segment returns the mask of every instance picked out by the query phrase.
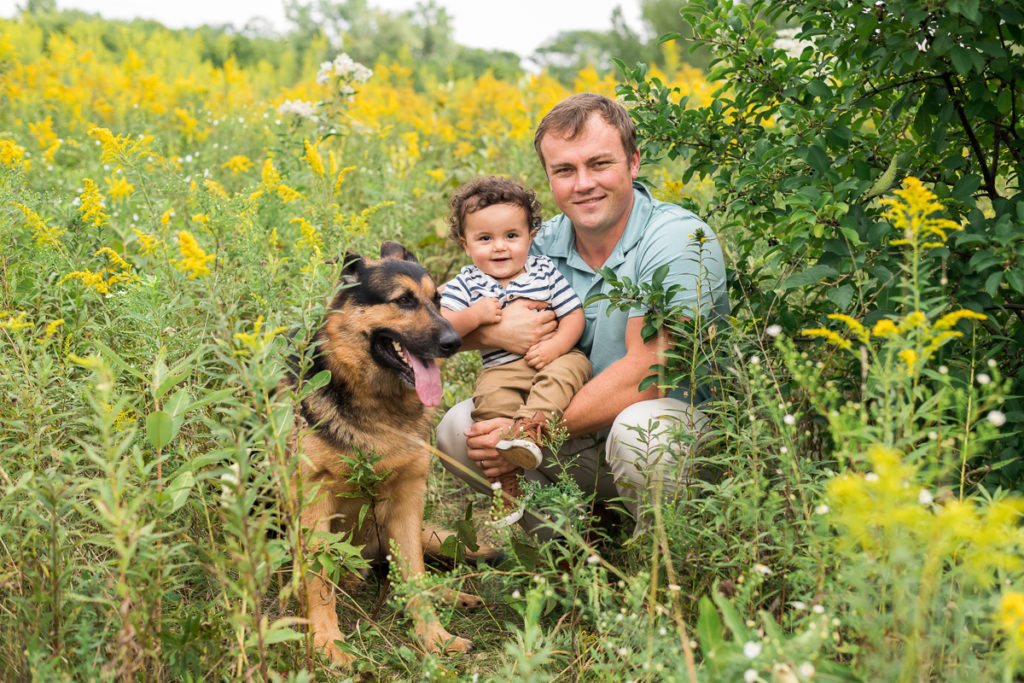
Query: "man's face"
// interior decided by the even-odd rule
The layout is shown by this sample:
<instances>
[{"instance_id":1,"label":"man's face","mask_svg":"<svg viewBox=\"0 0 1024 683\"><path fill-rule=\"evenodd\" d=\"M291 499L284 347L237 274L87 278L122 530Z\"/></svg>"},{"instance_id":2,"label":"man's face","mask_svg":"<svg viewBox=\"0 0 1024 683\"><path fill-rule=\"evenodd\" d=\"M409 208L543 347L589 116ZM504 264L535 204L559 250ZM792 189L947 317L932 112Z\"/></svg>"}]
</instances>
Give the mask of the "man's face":
<instances>
[{"instance_id":1,"label":"man's face","mask_svg":"<svg viewBox=\"0 0 1024 683\"><path fill-rule=\"evenodd\" d=\"M569 141L557 131L551 131L541 139L540 148L551 190L558 206L571 219L576 232L597 237L608 235L618 239L624 230L633 202L633 180L637 177L639 169L639 152L627 157L618 132L597 113L592 113L579 136Z\"/></svg>"}]
</instances>

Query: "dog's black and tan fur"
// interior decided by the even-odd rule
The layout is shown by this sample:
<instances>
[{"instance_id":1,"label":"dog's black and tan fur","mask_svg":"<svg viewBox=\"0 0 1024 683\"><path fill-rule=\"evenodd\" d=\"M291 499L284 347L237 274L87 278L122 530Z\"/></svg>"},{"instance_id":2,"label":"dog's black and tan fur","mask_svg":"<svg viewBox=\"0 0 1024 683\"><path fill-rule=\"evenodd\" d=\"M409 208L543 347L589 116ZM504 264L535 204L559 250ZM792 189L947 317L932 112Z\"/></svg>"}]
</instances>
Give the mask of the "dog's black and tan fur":
<instances>
[{"instance_id":1,"label":"dog's black and tan fur","mask_svg":"<svg viewBox=\"0 0 1024 683\"><path fill-rule=\"evenodd\" d=\"M381 248L381 259L374 261L347 254L342 274L343 287L333 299L323 324L314 337L312 367L303 372L307 378L328 369L331 381L301 402L295 433L304 454L300 477L318 486L314 501L301 512L301 524L316 531L351 531L366 557L380 560L390 555L392 543L397 550L396 567L405 578L423 573L424 532L422 522L427 473L431 455L429 439L434 407L440 400L440 382L435 359L453 355L462 342L452 326L439 315L436 286L428 274L401 245L387 241ZM305 606L314 641L337 664L348 665L352 657L334 645L342 639L335 604L335 587L322 573L305 578ZM446 632L429 605L410 601L408 608L417 638L430 650L469 651L472 642ZM367 499L351 481L344 459L372 453L380 457L374 466L378 473L389 473ZM458 599L466 606L479 606L480 599L460 593ZM358 529L360 510L365 504L372 508ZM296 368L286 381L294 386Z\"/></svg>"}]
</instances>

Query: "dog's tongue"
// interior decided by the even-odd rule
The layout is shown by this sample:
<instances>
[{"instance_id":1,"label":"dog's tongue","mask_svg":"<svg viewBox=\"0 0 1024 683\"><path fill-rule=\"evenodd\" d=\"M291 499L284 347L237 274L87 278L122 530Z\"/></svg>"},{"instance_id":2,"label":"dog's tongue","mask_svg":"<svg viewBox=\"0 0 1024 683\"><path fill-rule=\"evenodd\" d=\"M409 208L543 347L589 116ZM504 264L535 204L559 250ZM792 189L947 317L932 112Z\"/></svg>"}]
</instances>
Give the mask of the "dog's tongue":
<instances>
[{"instance_id":1,"label":"dog's tongue","mask_svg":"<svg viewBox=\"0 0 1024 683\"><path fill-rule=\"evenodd\" d=\"M442 388L439 367L433 359L422 360L403 347L403 351L406 360L414 370L416 391L422 403L426 406L440 406L442 395Z\"/></svg>"}]
</instances>

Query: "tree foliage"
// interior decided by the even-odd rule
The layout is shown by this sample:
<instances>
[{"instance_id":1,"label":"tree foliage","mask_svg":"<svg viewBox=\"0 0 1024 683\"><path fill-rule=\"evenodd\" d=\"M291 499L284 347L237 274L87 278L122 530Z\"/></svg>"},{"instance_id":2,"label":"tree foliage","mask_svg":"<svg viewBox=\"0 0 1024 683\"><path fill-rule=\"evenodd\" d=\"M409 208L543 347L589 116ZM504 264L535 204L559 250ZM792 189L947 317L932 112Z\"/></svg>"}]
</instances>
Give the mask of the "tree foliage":
<instances>
[{"instance_id":1,"label":"tree foliage","mask_svg":"<svg viewBox=\"0 0 1024 683\"><path fill-rule=\"evenodd\" d=\"M911 175L922 179L963 227L941 251L945 300L987 314L985 339L978 339L979 354L997 358L1008 377L1019 377L1024 339L1024 195L1021 191L1024 101L1024 62L1021 58L1024 9L1018 0L951 0L895 0L883 3L824 0L785 3L696 0L681 9L698 42L712 51L710 80L720 84L710 106L694 107L647 74L643 64L629 70L621 94L633 103L646 158L684 157L688 162L682 179L711 178L716 202L706 211L731 239L734 297L749 302L755 317L796 331L836 308L856 314L871 303L876 319L891 311L896 292L897 256L885 231L879 198ZM782 21L800 27L789 32L776 29ZM1019 404L1013 405L1012 418L1020 420Z\"/></svg>"}]
</instances>

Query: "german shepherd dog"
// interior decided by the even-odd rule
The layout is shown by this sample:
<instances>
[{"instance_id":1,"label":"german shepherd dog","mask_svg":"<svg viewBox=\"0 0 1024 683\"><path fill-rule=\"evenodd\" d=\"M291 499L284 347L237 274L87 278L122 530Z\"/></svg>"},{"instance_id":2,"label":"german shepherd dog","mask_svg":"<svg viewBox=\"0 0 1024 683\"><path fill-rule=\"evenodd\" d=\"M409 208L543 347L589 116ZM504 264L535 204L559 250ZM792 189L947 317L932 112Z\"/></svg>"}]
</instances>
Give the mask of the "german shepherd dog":
<instances>
[{"instance_id":1,"label":"german shepherd dog","mask_svg":"<svg viewBox=\"0 0 1024 683\"><path fill-rule=\"evenodd\" d=\"M334 297L323 324L313 337L311 366L303 371L293 366L284 382L295 387L300 372L309 378L327 369L331 381L300 402L291 444L300 444L304 456L299 475L307 484L318 484L314 499L300 514L300 524L317 532L352 532L352 543L364 545L363 556L369 559L392 561L404 579L423 574L425 541L436 547L438 538L422 526L427 473L432 451L428 443L433 414L443 395L437 359L453 355L462 341L450 323L439 315L439 296L432 278L400 243L385 241L378 261L347 253L341 275L342 287ZM335 586L322 572L305 577L304 606L316 647L325 650L335 665L348 666L353 658L334 644L343 640L336 611ZM416 637L430 650L469 651L473 644L444 630L429 604L415 598L407 604ZM351 481L345 458L378 456L373 466L377 475L385 475L370 494ZM466 608L483 604L474 596L459 594L457 600Z\"/></svg>"}]
</instances>

